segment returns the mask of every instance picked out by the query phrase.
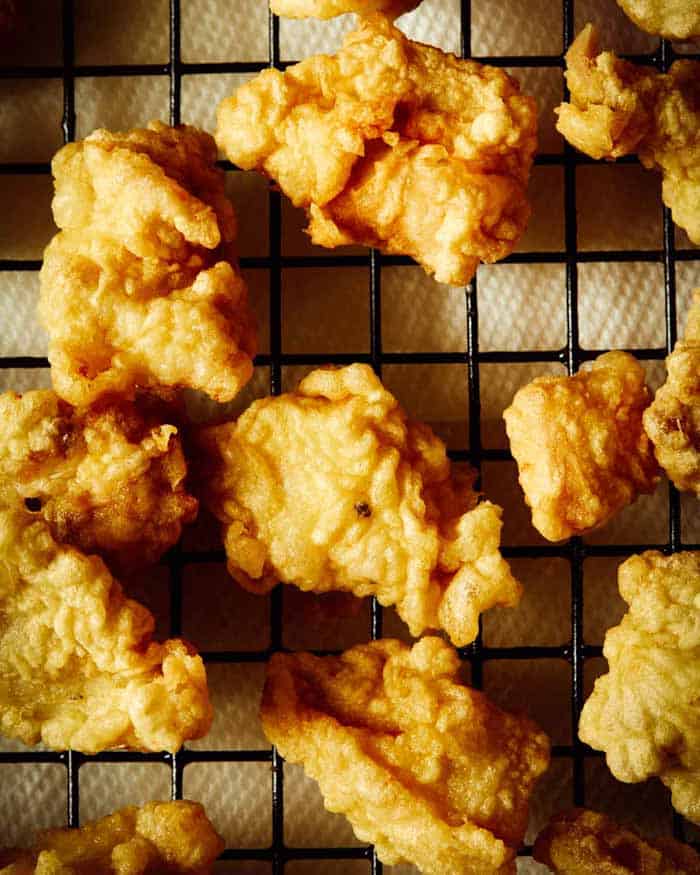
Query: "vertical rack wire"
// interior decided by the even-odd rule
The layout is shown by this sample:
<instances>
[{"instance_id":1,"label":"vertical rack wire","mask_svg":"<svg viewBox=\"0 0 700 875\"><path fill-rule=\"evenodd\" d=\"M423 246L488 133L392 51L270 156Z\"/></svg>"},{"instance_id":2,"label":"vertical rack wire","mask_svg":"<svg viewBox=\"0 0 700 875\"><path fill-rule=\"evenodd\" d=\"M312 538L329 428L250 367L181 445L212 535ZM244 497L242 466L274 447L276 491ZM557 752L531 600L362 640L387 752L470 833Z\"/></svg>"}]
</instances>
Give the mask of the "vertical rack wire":
<instances>
[{"instance_id":1,"label":"vertical rack wire","mask_svg":"<svg viewBox=\"0 0 700 875\"><path fill-rule=\"evenodd\" d=\"M481 436L480 367L485 363L559 362L571 373L604 350L586 350L580 346L578 311L578 265L585 262L607 263L641 261L662 264L664 272L666 335L664 347L633 350L642 360L662 360L676 340L676 263L698 259L697 250L677 250L670 211L663 209L663 248L656 250L579 251L576 214L576 171L590 161L566 145L561 155L539 155L536 164L561 166L564 174L564 248L562 252L516 252L505 261L524 264L563 264L565 271L566 345L560 350L482 351L479 347L478 287L475 279L464 291L467 325L466 353L385 352L382 342L382 267L412 264L408 259L370 251L365 257L338 253L296 257L283 253L281 196L269 187L269 252L267 258L242 259L242 266L268 269L270 282L270 353L258 357L256 364L269 367L271 394L282 392L284 366L368 361L380 375L385 364L460 364L466 367L468 387L469 449L450 453L455 461L469 461L479 472L483 462L512 462L509 452L484 448ZM486 647L480 638L461 653L470 664L474 686L482 686L484 668L489 660L562 659L571 669L570 705L574 729L571 743L554 746L554 756L571 762L574 804L585 804L585 762L596 754L576 739L575 728L583 701L585 659L600 656L601 648L585 643L583 624L583 567L587 557L606 556L622 558L645 549L700 549L700 545L683 543L680 497L672 486L669 493L669 529L666 543L592 545L575 538L565 545L506 547L503 553L512 558L559 557L570 564L571 626L569 641L560 646ZM275 750L184 750L174 755L108 752L91 757L73 752L24 751L0 753L0 772L5 763L61 763L66 769L66 823L79 825L81 766L85 763L161 762L171 769L171 797L182 798L185 767L194 763L270 763L273 841L267 848L227 848L224 859L268 862L274 875L284 872L286 863L292 860L365 860L372 875L382 875L382 866L372 847L287 847L284 836L284 761ZM314 355L284 353L282 338L283 270L314 266L365 267L368 275L370 354ZM169 61L165 64L132 64L103 67L75 65L75 0L61 0L63 59L58 66L20 67L0 64L0 78L61 78L63 85L62 131L64 143L76 138L76 77L114 75L169 76L169 123L179 124L182 114L182 75L258 72L269 66L281 69L289 62L280 55L280 21L269 14L267 59L259 62L184 63L181 56L182 22L181 0L169 0ZM262 663L283 646L283 596L280 586L270 596L270 647L255 652L230 650L204 654L206 663ZM182 576L186 562L223 561L222 551L196 555L176 547L167 558L171 587L170 605L171 631L176 636L182 629ZM554 55L508 56L478 58L496 66L564 69L563 53ZM472 57L472 0L461 0L461 56ZM51 173L48 163L0 162L0 176ZM46 368L46 357L17 355L0 357L0 368ZM671 43L661 41L657 52L638 59L666 71L675 58ZM574 0L562 0L564 52L575 36ZM0 271L36 272L42 263L35 259L0 258ZM381 638L383 626L382 608L373 599L370 614L370 637ZM674 833L681 838L686 837L684 820L674 815Z\"/></svg>"}]
</instances>

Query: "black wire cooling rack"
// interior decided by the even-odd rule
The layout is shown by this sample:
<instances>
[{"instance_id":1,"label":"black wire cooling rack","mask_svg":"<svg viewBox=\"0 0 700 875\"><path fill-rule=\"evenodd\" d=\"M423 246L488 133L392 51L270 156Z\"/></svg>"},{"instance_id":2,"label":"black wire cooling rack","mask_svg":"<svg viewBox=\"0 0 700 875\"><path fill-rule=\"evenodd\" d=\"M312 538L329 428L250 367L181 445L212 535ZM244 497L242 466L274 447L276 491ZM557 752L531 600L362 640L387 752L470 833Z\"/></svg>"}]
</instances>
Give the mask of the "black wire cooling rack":
<instances>
[{"instance_id":1,"label":"black wire cooling rack","mask_svg":"<svg viewBox=\"0 0 700 875\"><path fill-rule=\"evenodd\" d=\"M281 392L282 366L367 361L379 372L388 364L462 364L468 369L469 450L450 452L452 459L470 462L478 471L484 461L511 461L509 451L482 448L479 367L486 363L560 362L573 374L581 364L604 351L583 349L579 342L578 297L578 264L587 263L641 262L663 264L665 295L665 346L630 350L642 360L663 360L676 341L676 263L700 259L698 250L676 250L673 224L668 210L663 208L663 248L659 250L577 250L576 166L591 162L567 145L562 154L540 154L536 164L564 166L564 192L565 244L562 252L517 252L505 261L524 264L555 263L565 266L566 345L558 350L480 351L479 346L477 279L464 289L467 332L467 352L391 353L382 351L382 267L412 264L408 258L385 256L373 250L366 255L283 256L281 242L281 200L278 192L269 189L269 256L242 260L242 267L268 269L270 278L270 353L258 357L255 364L269 366L271 393ZM284 789L283 760L275 750L183 750L175 754L163 753L143 754L117 751L88 756L72 751L0 752L0 763L58 763L66 767L67 824L78 826L81 766L86 763L166 763L171 771L171 798L182 798L184 768L194 762L269 763L271 768L272 844L264 849L227 848L222 859L246 861L268 861L274 874L282 873L288 860L366 860L373 875L384 871L372 847L287 847L284 838ZM363 267L368 270L370 353L349 355L286 354L282 352L281 269L318 266ZM509 547L502 550L508 558L559 558L568 562L571 594L570 637L563 646L486 647L480 638L460 653L471 666L472 685L482 688L484 663L492 659L509 660L557 659L567 661L571 671L570 704L572 724L576 728L583 701L584 660L601 655L601 647L585 644L583 630L583 561L589 557L623 557L648 549L671 551L700 548L700 544L682 543L680 495L670 486L668 537L663 543L589 545L577 537L562 545ZM169 0L169 63L78 67L74 62L75 17L73 0L62 0L63 62L61 66L3 66L0 58L0 78L60 78L63 82L63 138L67 143L75 137L75 79L82 76L169 76L171 125L181 122L181 82L184 75L258 72L266 66L286 67L280 56L279 19L269 15L269 55L267 63L186 63L181 60L181 0ZM203 654L206 662L243 663L264 662L271 653L282 648L282 595L279 588L272 592L270 614L270 647L261 651L220 651ZM171 635L182 633L182 574L185 564L223 559L222 552L190 553L178 547L169 554ZM553 756L571 761L574 805L585 804L584 767L586 758L600 756L578 740L574 731L572 744L554 746ZM479 57L480 61L502 67L564 69L563 54ZM666 71L676 57L671 43L661 40L655 53L631 58ZM0 175L50 174L49 164L16 162L0 164ZM471 58L471 0L461 0L461 54ZM0 356L0 368L47 368L48 362L44 357ZM574 37L574 0L563 0L563 45L568 48ZM38 271L40 260L0 259L0 271ZM382 608L372 599L370 618L371 638L382 637ZM685 821L673 813L674 834L681 839L687 838ZM682 55L686 58L700 59L700 55Z\"/></svg>"}]
</instances>

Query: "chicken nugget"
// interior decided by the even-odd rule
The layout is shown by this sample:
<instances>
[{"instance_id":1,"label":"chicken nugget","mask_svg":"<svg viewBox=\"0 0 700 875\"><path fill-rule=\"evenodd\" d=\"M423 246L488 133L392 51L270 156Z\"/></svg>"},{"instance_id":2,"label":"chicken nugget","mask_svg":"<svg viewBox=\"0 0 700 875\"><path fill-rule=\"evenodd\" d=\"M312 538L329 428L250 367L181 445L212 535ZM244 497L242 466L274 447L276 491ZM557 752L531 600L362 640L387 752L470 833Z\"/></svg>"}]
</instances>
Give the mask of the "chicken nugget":
<instances>
[{"instance_id":1,"label":"chicken nugget","mask_svg":"<svg viewBox=\"0 0 700 875\"><path fill-rule=\"evenodd\" d=\"M673 806L688 819L700 824L700 553L683 552L667 556L651 551L630 558L620 566L618 573L619 590L629 607L620 624L606 633L603 653L609 664L609 672L598 680L582 711L578 735L587 744L606 753L608 766L615 777L629 783L642 781L656 774L671 791Z\"/></svg>"},{"instance_id":2,"label":"chicken nugget","mask_svg":"<svg viewBox=\"0 0 700 875\"><path fill-rule=\"evenodd\" d=\"M212 717L203 662L182 640L172 639L161 644L152 641L154 618L145 608L127 598L98 557L86 556L73 547L56 543L46 522L20 507L0 506L0 733L30 745L41 741L51 749L73 749L90 753L117 747L157 751L179 749L185 740L201 737L208 731Z\"/></svg>"},{"instance_id":3,"label":"chicken nugget","mask_svg":"<svg viewBox=\"0 0 700 875\"><path fill-rule=\"evenodd\" d=\"M139 808L131 806L76 829L50 829L40 833L33 848L26 851L0 851L0 875L116 875L145 875L150 872L159 875L209 875L213 862L224 849L224 843L208 819L203 807L195 802L181 800L169 802L150 802Z\"/></svg>"},{"instance_id":4,"label":"chicken nugget","mask_svg":"<svg viewBox=\"0 0 700 875\"><path fill-rule=\"evenodd\" d=\"M675 223L685 229L692 241L700 244L700 61L675 61L667 74L660 74L652 68L641 67L620 59L612 52L599 53L597 30L589 24L576 39L567 53L567 83L571 93L571 103L563 103L558 109L557 128L572 145L594 158L616 158L636 152L645 168L661 170L663 202L671 209Z\"/></svg>"},{"instance_id":5,"label":"chicken nugget","mask_svg":"<svg viewBox=\"0 0 700 875\"><path fill-rule=\"evenodd\" d=\"M393 19L417 7L422 0L270 0L270 9L275 15L292 18L313 18L328 19L347 13L356 13L360 15L366 15L373 12L380 12Z\"/></svg>"},{"instance_id":6,"label":"chicken nugget","mask_svg":"<svg viewBox=\"0 0 700 875\"><path fill-rule=\"evenodd\" d=\"M587 809L574 809L555 815L537 839L533 851L533 859L548 866L557 875L700 875L700 856L689 846L668 838L642 839L634 830L619 825L602 814Z\"/></svg>"},{"instance_id":7,"label":"chicken nugget","mask_svg":"<svg viewBox=\"0 0 700 875\"><path fill-rule=\"evenodd\" d=\"M651 399L642 367L632 355L616 351L599 356L589 369L570 377L539 377L518 391L504 416L512 454L517 462L520 483L532 512L532 524L548 540L557 541L598 528L640 494L653 492L660 478L651 443L643 429L642 416Z\"/></svg>"},{"instance_id":8,"label":"chicken nugget","mask_svg":"<svg viewBox=\"0 0 700 875\"><path fill-rule=\"evenodd\" d=\"M199 504L184 488L187 469L176 426L162 423L134 403L113 401L78 412L51 391L41 390L18 395L11 392L0 395L0 498L8 502L17 497L47 521L56 540L74 545L84 552L100 554L112 568L125 571L152 564L179 539L183 524L193 521Z\"/></svg>"},{"instance_id":9,"label":"chicken nugget","mask_svg":"<svg viewBox=\"0 0 700 875\"><path fill-rule=\"evenodd\" d=\"M627 15L637 26L651 34L660 35L669 39L686 39L700 36L700 4L695 0L616 0Z\"/></svg>"},{"instance_id":10,"label":"chicken nugget","mask_svg":"<svg viewBox=\"0 0 700 875\"><path fill-rule=\"evenodd\" d=\"M339 656L319 658L307 653L275 654L269 663L260 714L266 736L290 762L299 763L319 784L327 810L347 816L359 840L375 844L379 858L389 865L410 861L428 875L515 875L515 852L523 839L528 819L528 802L535 782L549 764L549 742L545 734L527 718L503 712L481 693L464 686L459 679L460 662L456 651L440 638L426 637L411 647L390 638L356 646Z\"/></svg>"},{"instance_id":11,"label":"chicken nugget","mask_svg":"<svg viewBox=\"0 0 700 875\"><path fill-rule=\"evenodd\" d=\"M667 379L663 386L658 389L651 407L644 413L644 427L653 444L657 460L679 490L694 492L700 498L700 290L696 290L689 315L685 337L678 341L671 355L666 359Z\"/></svg>"},{"instance_id":12,"label":"chicken nugget","mask_svg":"<svg viewBox=\"0 0 700 875\"><path fill-rule=\"evenodd\" d=\"M56 192L52 206L56 223L62 230L47 247L41 272L40 317L48 333L53 384L59 395L74 405L86 405L109 393L133 397L137 388L187 387L203 391L219 401L231 400L252 375L252 359L256 350L255 328L245 285L234 264L232 244L236 231L234 212L224 193L223 173L215 166L216 148L210 135L186 126L173 129L154 121L145 129L118 135L99 129L82 142L67 144L52 161Z\"/></svg>"},{"instance_id":13,"label":"chicken nugget","mask_svg":"<svg viewBox=\"0 0 700 875\"><path fill-rule=\"evenodd\" d=\"M336 55L316 55L282 72L267 69L220 104L216 139L229 158L240 167L262 171L275 180L296 206L306 207L310 220L308 231L314 243L328 247L356 243L412 257L440 282L463 284L472 278L480 261L495 262L511 252L525 229L530 212L525 190L536 146L536 106L532 99L521 94L518 83L502 70L459 59L436 48L412 42L380 14L363 19Z\"/></svg>"},{"instance_id":14,"label":"chicken nugget","mask_svg":"<svg viewBox=\"0 0 700 875\"><path fill-rule=\"evenodd\" d=\"M456 645L465 645L477 637L479 613L497 604L514 606L522 590L499 551L501 508L479 498L472 488L474 474L452 471L444 445L427 426L412 421L367 365L355 364L344 368L315 370L302 381L295 393L258 400L235 422L202 429L198 436L199 478L204 502L223 524L229 572L248 590L265 594L280 580L314 592L349 591L360 597L374 595L383 605L393 605L416 637L427 628L444 629Z\"/></svg>"}]
</instances>

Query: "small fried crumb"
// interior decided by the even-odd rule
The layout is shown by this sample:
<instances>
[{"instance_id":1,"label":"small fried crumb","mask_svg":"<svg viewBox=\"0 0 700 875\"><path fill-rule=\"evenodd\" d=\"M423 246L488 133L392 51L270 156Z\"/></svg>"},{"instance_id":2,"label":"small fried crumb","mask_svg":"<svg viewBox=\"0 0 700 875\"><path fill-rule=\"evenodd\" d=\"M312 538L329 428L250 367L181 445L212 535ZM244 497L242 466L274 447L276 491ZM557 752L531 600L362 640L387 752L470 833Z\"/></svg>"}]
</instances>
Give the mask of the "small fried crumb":
<instances>
[{"instance_id":1,"label":"small fried crumb","mask_svg":"<svg viewBox=\"0 0 700 875\"><path fill-rule=\"evenodd\" d=\"M586 809L575 809L555 815L537 839L533 851L533 859L550 867L556 875L700 875L700 856L689 846L668 838L642 839L634 830L619 825L604 815Z\"/></svg>"},{"instance_id":2,"label":"small fried crumb","mask_svg":"<svg viewBox=\"0 0 700 875\"><path fill-rule=\"evenodd\" d=\"M386 864L413 863L426 875L515 875L515 855L526 831L529 798L539 776L546 770L549 760L549 739L531 720L499 710L481 693L464 686L459 679L460 662L456 651L440 638L427 637L410 647L396 640L381 640L354 647L339 656L319 658L307 653L275 654L269 663L261 710L264 733L290 763L301 763L308 775L319 783L327 810L347 816L359 840L375 844L379 858Z\"/></svg>"},{"instance_id":3,"label":"small fried crumb","mask_svg":"<svg viewBox=\"0 0 700 875\"><path fill-rule=\"evenodd\" d=\"M650 442L642 428L642 415L650 400L643 369L633 356L622 352L610 352L597 358L589 369L570 377L539 377L519 391L504 416L512 453L518 465L520 483L532 512L533 525L548 540L557 541L589 531L602 525L640 494L653 492L660 478Z\"/></svg>"}]
</instances>

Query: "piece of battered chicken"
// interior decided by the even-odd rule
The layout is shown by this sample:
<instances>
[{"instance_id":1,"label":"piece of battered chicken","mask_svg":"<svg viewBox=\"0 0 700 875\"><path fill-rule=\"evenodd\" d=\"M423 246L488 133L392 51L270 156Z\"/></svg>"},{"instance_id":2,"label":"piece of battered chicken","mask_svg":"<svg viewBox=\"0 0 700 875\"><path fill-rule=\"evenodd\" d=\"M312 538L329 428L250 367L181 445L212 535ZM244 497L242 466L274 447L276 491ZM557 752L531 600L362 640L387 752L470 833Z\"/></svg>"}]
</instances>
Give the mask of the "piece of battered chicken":
<instances>
[{"instance_id":1,"label":"piece of battered chicken","mask_svg":"<svg viewBox=\"0 0 700 875\"><path fill-rule=\"evenodd\" d=\"M635 23L640 28L654 35L660 35L669 39L679 39L683 40L700 36L700 4L695 0L616 0L622 9Z\"/></svg>"},{"instance_id":2,"label":"piece of battered chicken","mask_svg":"<svg viewBox=\"0 0 700 875\"><path fill-rule=\"evenodd\" d=\"M416 637L428 628L444 629L456 645L465 645L477 637L479 613L495 605L516 605L522 590L499 551L501 508L479 498L472 488L473 473L452 471L444 445L424 424L412 422L368 366L357 364L339 369L319 369L306 376L296 392L256 401L237 421L203 429L199 435L199 483L205 503L223 524L229 571L246 589L265 594L280 580L317 593L342 589L361 597L373 595L384 605L393 605Z\"/></svg>"},{"instance_id":3,"label":"piece of battered chicken","mask_svg":"<svg viewBox=\"0 0 700 875\"><path fill-rule=\"evenodd\" d=\"M636 152L644 167L660 169L663 178L662 193L664 202L671 210L675 223L685 229L693 242L700 244L700 63L688 60L675 62L667 74L660 74L652 68L637 66L621 59L611 52L599 53L598 33L590 23L576 39L567 53L567 83L571 93L571 103L564 103L558 109L557 128L572 145L594 158L616 158Z\"/></svg>"},{"instance_id":4,"label":"piece of battered chicken","mask_svg":"<svg viewBox=\"0 0 700 875\"><path fill-rule=\"evenodd\" d=\"M689 315L684 339L678 341L671 355L666 359L667 381L657 391L652 406L644 413L644 427L653 444L658 461L679 490L694 492L700 497L700 290L696 290Z\"/></svg>"},{"instance_id":5,"label":"piece of battered chicken","mask_svg":"<svg viewBox=\"0 0 700 875\"><path fill-rule=\"evenodd\" d=\"M362 19L357 30L348 35L339 54L314 56L282 72L267 69L220 104L216 139L229 158L240 167L261 170L276 181L295 205L307 208L312 242L328 247L357 243L412 257L441 282L463 284L472 278L480 261L495 262L512 252L531 214L525 191L536 146L536 106L532 99L521 94L518 83L501 70L460 59L434 48L410 41L381 14Z\"/></svg>"},{"instance_id":6,"label":"piece of battered chicken","mask_svg":"<svg viewBox=\"0 0 700 875\"><path fill-rule=\"evenodd\" d=\"M347 13L356 13L360 15L366 15L373 12L380 12L393 19L417 7L422 0L270 0L270 9L275 15L292 18L311 18L328 19Z\"/></svg>"},{"instance_id":7,"label":"piece of battered chicken","mask_svg":"<svg viewBox=\"0 0 700 875\"><path fill-rule=\"evenodd\" d=\"M186 464L176 426L164 424L141 403L110 401L80 412L58 398L53 391L43 390L23 394L7 393L0 395L0 499L10 502L17 497L48 522L55 538L88 553L98 553L114 569L125 571L155 563L161 555L179 539L183 524L191 522L197 514L197 500L185 491Z\"/></svg>"},{"instance_id":8,"label":"piece of battered chicken","mask_svg":"<svg viewBox=\"0 0 700 875\"><path fill-rule=\"evenodd\" d=\"M48 333L53 384L59 395L76 406L86 405L109 393L132 397L138 387L154 389L185 387L201 390L219 401L231 400L250 377L257 342L245 284L235 266L232 245L236 231L234 212L224 193L223 173L216 166L216 147L210 135L187 126L172 128L153 121L148 128L123 134L99 130L81 142L68 144L57 153L52 163L56 191L53 204L55 222L62 230L47 247L41 272L40 318Z\"/></svg>"},{"instance_id":9,"label":"piece of battered chicken","mask_svg":"<svg viewBox=\"0 0 700 875\"><path fill-rule=\"evenodd\" d=\"M131 806L76 829L50 829L39 834L32 850L0 851L0 875L187 875L209 875L213 862L224 849L224 843L208 819L202 806L195 802L183 800L170 802L150 802L139 808Z\"/></svg>"},{"instance_id":10,"label":"piece of battered chicken","mask_svg":"<svg viewBox=\"0 0 700 875\"><path fill-rule=\"evenodd\" d=\"M556 541L587 532L602 525L640 494L653 492L660 478L651 443L643 430L642 416L651 399L642 367L633 356L622 352L610 352L598 357L590 368L570 377L539 377L518 391L504 416L512 453L518 465L519 479L532 514L533 525L547 540Z\"/></svg>"},{"instance_id":11,"label":"piece of battered chicken","mask_svg":"<svg viewBox=\"0 0 700 875\"><path fill-rule=\"evenodd\" d=\"M669 838L642 839L634 830L619 825L604 815L590 810L575 809L555 815L537 839L533 851L533 859L546 865L557 875L700 875L700 857L693 848Z\"/></svg>"},{"instance_id":12,"label":"piece of battered chicken","mask_svg":"<svg viewBox=\"0 0 700 875\"><path fill-rule=\"evenodd\" d=\"M606 753L608 766L615 777L627 783L642 781L656 774L671 789L673 806L688 819L700 824L700 553L683 552L667 556L651 551L630 558L620 566L618 576L620 593L630 607L620 624L606 633L603 653L609 664L609 673L598 679L582 711L578 735L587 744Z\"/></svg>"},{"instance_id":13,"label":"piece of battered chicken","mask_svg":"<svg viewBox=\"0 0 700 875\"><path fill-rule=\"evenodd\" d=\"M201 737L208 731L212 717L203 662L182 640L172 639L161 644L152 641L154 618L145 608L127 599L100 559L82 554L74 547L57 544L46 522L19 507L0 506L0 733L28 744L41 743L58 750L71 748L89 753L119 747L157 751L179 749L185 740Z\"/></svg>"},{"instance_id":14,"label":"piece of battered chicken","mask_svg":"<svg viewBox=\"0 0 700 875\"><path fill-rule=\"evenodd\" d=\"M327 810L347 815L359 840L375 844L378 855L386 864L414 863L427 875L514 875L516 850L523 839L528 819L528 801L536 781L549 765L549 742L545 734L527 718L506 713L491 703L484 695L461 684L459 677L460 662L456 651L440 638L427 637L411 646L389 639L356 646L339 656L319 658L307 653L275 654L269 663L260 714L266 736L290 762L299 763L319 784Z\"/></svg>"}]
</instances>

